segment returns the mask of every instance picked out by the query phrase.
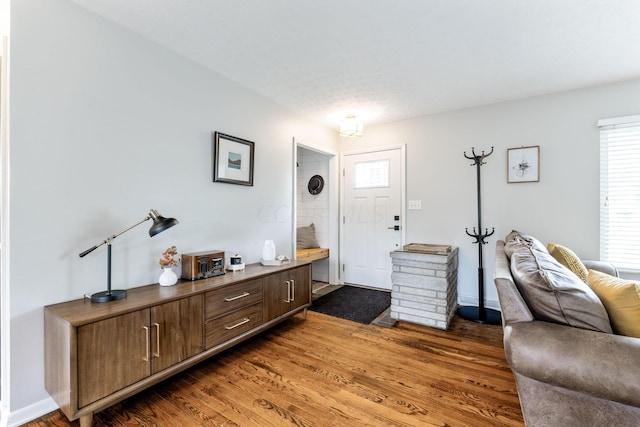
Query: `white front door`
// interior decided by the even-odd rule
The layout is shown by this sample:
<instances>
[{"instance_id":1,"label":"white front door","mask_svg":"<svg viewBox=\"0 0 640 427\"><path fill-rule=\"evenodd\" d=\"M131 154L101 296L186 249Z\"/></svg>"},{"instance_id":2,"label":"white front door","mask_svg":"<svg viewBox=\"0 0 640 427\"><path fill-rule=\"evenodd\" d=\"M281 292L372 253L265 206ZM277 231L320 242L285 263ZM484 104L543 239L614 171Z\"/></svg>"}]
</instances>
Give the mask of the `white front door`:
<instances>
[{"instance_id":1,"label":"white front door","mask_svg":"<svg viewBox=\"0 0 640 427\"><path fill-rule=\"evenodd\" d=\"M403 149L399 148L356 154L348 154L344 156L344 174L343 245L344 249L342 258L343 272L343 282L386 289L391 289L391 263L390 252L402 248L402 227L404 222L402 200Z\"/></svg>"}]
</instances>

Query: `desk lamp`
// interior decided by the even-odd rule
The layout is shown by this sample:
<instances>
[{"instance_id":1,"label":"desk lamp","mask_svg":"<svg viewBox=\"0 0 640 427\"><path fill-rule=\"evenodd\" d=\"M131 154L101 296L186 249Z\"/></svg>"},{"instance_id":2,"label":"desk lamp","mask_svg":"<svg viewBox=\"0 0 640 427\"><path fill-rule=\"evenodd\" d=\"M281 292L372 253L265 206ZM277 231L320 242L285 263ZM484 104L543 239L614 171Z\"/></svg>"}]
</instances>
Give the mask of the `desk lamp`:
<instances>
[{"instance_id":1,"label":"desk lamp","mask_svg":"<svg viewBox=\"0 0 640 427\"><path fill-rule=\"evenodd\" d=\"M102 292L94 293L91 297L91 302L107 302L124 298L127 294L127 290L111 290L111 245L113 240L117 237L148 220L153 218L153 224L149 230L150 238L179 223L175 218L165 218L159 214L157 210L151 208L149 215L139 222L118 233L106 238L105 240L79 254L81 258L85 256L104 244L107 244L107 275L107 290Z\"/></svg>"}]
</instances>

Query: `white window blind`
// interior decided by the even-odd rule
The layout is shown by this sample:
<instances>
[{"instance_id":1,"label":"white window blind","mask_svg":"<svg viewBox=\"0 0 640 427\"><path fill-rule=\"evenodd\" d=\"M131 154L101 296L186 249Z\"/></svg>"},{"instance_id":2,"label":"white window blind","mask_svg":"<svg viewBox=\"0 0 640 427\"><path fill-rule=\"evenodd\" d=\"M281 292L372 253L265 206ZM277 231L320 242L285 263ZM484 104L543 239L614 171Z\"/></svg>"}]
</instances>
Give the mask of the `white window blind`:
<instances>
[{"instance_id":1,"label":"white window blind","mask_svg":"<svg viewBox=\"0 0 640 427\"><path fill-rule=\"evenodd\" d=\"M630 116L621 118L601 120L598 123L600 130L600 260L614 262L618 268L640 270L640 116Z\"/></svg>"}]
</instances>

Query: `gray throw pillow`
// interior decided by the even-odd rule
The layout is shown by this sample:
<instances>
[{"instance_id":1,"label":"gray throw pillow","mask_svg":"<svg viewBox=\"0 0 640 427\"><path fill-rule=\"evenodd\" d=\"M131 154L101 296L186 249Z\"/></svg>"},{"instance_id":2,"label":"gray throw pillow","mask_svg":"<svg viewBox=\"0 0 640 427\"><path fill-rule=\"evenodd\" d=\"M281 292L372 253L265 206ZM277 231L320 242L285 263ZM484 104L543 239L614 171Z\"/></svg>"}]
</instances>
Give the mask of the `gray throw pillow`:
<instances>
[{"instance_id":1,"label":"gray throw pillow","mask_svg":"<svg viewBox=\"0 0 640 427\"><path fill-rule=\"evenodd\" d=\"M318 243L316 238L315 227L312 222L309 226L297 228L297 249L301 249L318 248L320 247Z\"/></svg>"},{"instance_id":2,"label":"gray throw pillow","mask_svg":"<svg viewBox=\"0 0 640 427\"><path fill-rule=\"evenodd\" d=\"M510 255L510 267L516 286L535 318L542 320L590 330L608 333L612 333L609 317L603 304L594 292L576 275L552 257L543 245L527 236L517 233L510 233L505 244L505 252Z\"/></svg>"}]
</instances>

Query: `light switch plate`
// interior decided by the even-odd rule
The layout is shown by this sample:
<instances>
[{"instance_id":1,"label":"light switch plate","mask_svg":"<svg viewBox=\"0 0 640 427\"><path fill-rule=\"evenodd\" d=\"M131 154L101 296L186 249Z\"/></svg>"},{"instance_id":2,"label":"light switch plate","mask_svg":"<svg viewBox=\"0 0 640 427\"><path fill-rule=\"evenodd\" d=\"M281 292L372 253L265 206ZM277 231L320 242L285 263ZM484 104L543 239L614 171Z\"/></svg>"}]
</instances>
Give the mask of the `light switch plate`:
<instances>
[{"instance_id":1,"label":"light switch plate","mask_svg":"<svg viewBox=\"0 0 640 427\"><path fill-rule=\"evenodd\" d=\"M421 204L421 200L410 200L408 203L408 209L411 210L420 210L422 209Z\"/></svg>"}]
</instances>

